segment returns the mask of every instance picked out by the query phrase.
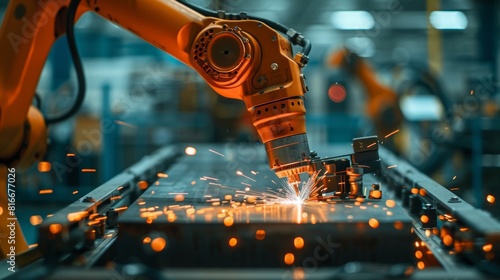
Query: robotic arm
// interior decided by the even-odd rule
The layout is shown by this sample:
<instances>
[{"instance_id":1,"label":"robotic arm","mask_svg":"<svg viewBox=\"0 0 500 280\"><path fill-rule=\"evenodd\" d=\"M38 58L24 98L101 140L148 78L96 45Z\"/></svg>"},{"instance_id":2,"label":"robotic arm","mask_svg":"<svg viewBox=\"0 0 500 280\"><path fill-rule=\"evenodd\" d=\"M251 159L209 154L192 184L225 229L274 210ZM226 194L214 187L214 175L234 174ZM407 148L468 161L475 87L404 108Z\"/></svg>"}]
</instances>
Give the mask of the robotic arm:
<instances>
[{"instance_id":1,"label":"robotic arm","mask_svg":"<svg viewBox=\"0 0 500 280\"><path fill-rule=\"evenodd\" d=\"M287 36L293 41L304 44L304 53L299 53L293 59L290 41L275 30L262 22L250 19L243 13L238 15L219 13L220 18L202 15L180 2L155 0L142 1L132 0L83 0L78 8L77 17L88 11L92 11L128 30L175 57L198 72L216 92L225 97L243 100L266 147L270 167L281 177L291 176L301 172L309 153L305 124L304 94L307 90L304 77L299 70L306 65L310 44L300 34L289 28ZM0 141L0 158L4 164L28 166L43 155L45 147L45 127L42 116L31 104L39 77L52 43L63 34L64 15L70 0L38 1L34 3L14 0L10 2L0 34L0 47L5 59L0 68L0 133L4 136ZM226 19L237 17L242 19ZM35 139L35 131L39 134Z\"/></svg>"},{"instance_id":2,"label":"robotic arm","mask_svg":"<svg viewBox=\"0 0 500 280\"><path fill-rule=\"evenodd\" d=\"M280 177L288 177L291 183L299 181L299 174L307 172L309 163L309 149L306 135L304 97L307 88L301 70L307 63L310 46L309 41L293 30L269 21L274 29L263 19L251 19L245 14L205 13L203 9L199 9L186 3L167 0L81 0L42 0L38 1L10 0L0 32L0 48L2 55L0 70L0 169L5 171L7 167L25 168L42 157L46 148L46 125L43 115L31 104L34 96L39 77L53 42L66 32L65 25L69 6L78 4L76 19L86 12L91 11L129 30L150 43L175 57L198 72L216 92L223 96L244 101L262 141L265 145L270 167ZM291 42L303 46L302 52L293 57ZM287 35L290 39L284 38L277 30ZM2 196L2 206L8 205ZM2 176L2 187L7 185Z\"/></svg>"}]
</instances>

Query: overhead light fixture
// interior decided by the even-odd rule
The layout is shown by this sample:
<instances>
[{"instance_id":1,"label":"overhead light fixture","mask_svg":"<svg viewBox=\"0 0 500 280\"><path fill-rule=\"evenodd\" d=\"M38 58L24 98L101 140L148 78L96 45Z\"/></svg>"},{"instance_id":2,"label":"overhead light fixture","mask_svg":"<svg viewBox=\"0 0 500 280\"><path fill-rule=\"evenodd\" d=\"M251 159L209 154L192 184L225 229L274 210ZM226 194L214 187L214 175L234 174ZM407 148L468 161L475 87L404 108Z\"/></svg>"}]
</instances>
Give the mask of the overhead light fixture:
<instances>
[{"instance_id":1,"label":"overhead light fixture","mask_svg":"<svg viewBox=\"0 0 500 280\"><path fill-rule=\"evenodd\" d=\"M365 11L339 11L337 12L333 12L330 19L333 26L338 29L343 30L366 30L374 28L375 22L373 16L369 12Z\"/></svg>"},{"instance_id":2,"label":"overhead light fixture","mask_svg":"<svg viewBox=\"0 0 500 280\"><path fill-rule=\"evenodd\" d=\"M442 30L462 30L467 28L468 22L467 18L463 12L459 11L434 11L430 13L429 19L431 24L434 28Z\"/></svg>"}]
</instances>

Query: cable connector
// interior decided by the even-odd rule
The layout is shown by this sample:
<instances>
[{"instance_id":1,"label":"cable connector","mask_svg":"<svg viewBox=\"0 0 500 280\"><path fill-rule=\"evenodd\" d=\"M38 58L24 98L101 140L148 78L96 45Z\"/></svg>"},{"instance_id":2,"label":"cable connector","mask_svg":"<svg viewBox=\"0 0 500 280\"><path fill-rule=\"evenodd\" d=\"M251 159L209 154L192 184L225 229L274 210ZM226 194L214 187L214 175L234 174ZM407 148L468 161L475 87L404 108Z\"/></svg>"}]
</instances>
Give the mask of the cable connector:
<instances>
[{"instance_id":1,"label":"cable connector","mask_svg":"<svg viewBox=\"0 0 500 280\"><path fill-rule=\"evenodd\" d=\"M242 20L246 20L248 19L248 15L247 12L242 11L241 13L240 11L239 18Z\"/></svg>"},{"instance_id":2,"label":"cable connector","mask_svg":"<svg viewBox=\"0 0 500 280\"><path fill-rule=\"evenodd\" d=\"M305 67L308 63L309 61L309 57L300 52L299 52L295 55L294 60L301 68Z\"/></svg>"},{"instance_id":3,"label":"cable connector","mask_svg":"<svg viewBox=\"0 0 500 280\"><path fill-rule=\"evenodd\" d=\"M247 12L233 13L226 13L226 11L222 10L218 10L217 13L217 17L221 19L232 20L243 20L248 19L248 15Z\"/></svg>"},{"instance_id":4,"label":"cable connector","mask_svg":"<svg viewBox=\"0 0 500 280\"><path fill-rule=\"evenodd\" d=\"M291 28L287 31L286 35L290 38L290 40L291 42L296 45L301 45L301 43L304 39L304 37L302 34Z\"/></svg>"},{"instance_id":5,"label":"cable connector","mask_svg":"<svg viewBox=\"0 0 500 280\"><path fill-rule=\"evenodd\" d=\"M217 13L217 17L221 19L225 19L226 15L224 10L218 10Z\"/></svg>"}]
</instances>

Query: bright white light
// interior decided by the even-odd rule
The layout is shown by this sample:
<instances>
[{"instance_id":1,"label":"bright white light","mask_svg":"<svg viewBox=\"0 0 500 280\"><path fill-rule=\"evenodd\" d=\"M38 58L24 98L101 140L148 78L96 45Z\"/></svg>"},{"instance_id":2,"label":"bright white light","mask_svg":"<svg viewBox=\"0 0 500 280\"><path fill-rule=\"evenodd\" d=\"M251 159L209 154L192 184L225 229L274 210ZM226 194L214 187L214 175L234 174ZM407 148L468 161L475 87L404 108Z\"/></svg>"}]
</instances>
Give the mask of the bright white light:
<instances>
[{"instance_id":1,"label":"bright white light","mask_svg":"<svg viewBox=\"0 0 500 280\"><path fill-rule=\"evenodd\" d=\"M468 24L467 18L463 12L457 11L432 11L429 18L432 26L437 29L447 29L462 30L466 28Z\"/></svg>"},{"instance_id":2,"label":"bright white light","mask_svg":"<svg viewBox=\"0 0 500 280\"><path fill-rule=\"evenodd\" d=\"M345 30L365 30L373 28L375 24L374 18L369 12L365 11L341 11L337 12L333 12L330 19L333 26L338 29Z\"/></svg>"},{"instance_id":3,"label":"bright white light","mask_svg":"<svg viewBox=\"0 0 500 280\"><path fill-rule=\"evenodd\" d=\"M436 96L430 95L412 95L403 97L400 101L400 106L404 116L411 121L438 121L442 118L444 111L443 106L441 102Z\"/></svg>"}]
</instances>

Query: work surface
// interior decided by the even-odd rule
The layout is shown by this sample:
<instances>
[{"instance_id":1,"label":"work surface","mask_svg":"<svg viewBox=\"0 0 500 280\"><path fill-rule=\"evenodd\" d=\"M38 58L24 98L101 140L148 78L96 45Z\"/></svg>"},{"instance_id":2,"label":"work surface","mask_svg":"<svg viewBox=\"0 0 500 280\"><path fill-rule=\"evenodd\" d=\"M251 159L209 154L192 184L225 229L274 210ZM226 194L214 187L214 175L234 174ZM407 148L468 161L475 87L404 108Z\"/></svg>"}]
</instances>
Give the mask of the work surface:
<instances>
[{"instance_id":1,"label":"work surface","mask_svg":"<svg viewBox=\"0 0 500 280\"><path fill-rule=\"evenodd\" d=\"M157 174L158 179L128 209L119 219L120 228L117 243L119 261L124 263L136 260L158 267L170 266L177 267L195 266L200 267L256 267L341 265L351 261L359 261L383 263L411 263L414 250L410 218L384 193L381 200L350 200L310 201L300 204L284 195L286 191L285 183L279 179L269 170L262 145L208 146L196 146L196 155L179 157L176 163L163 173ZM350 153L350 146L318 151L321 157ZM369 187L380 180L372 175L364 175L364 185Z\"/></svg>"}]
</instances>

